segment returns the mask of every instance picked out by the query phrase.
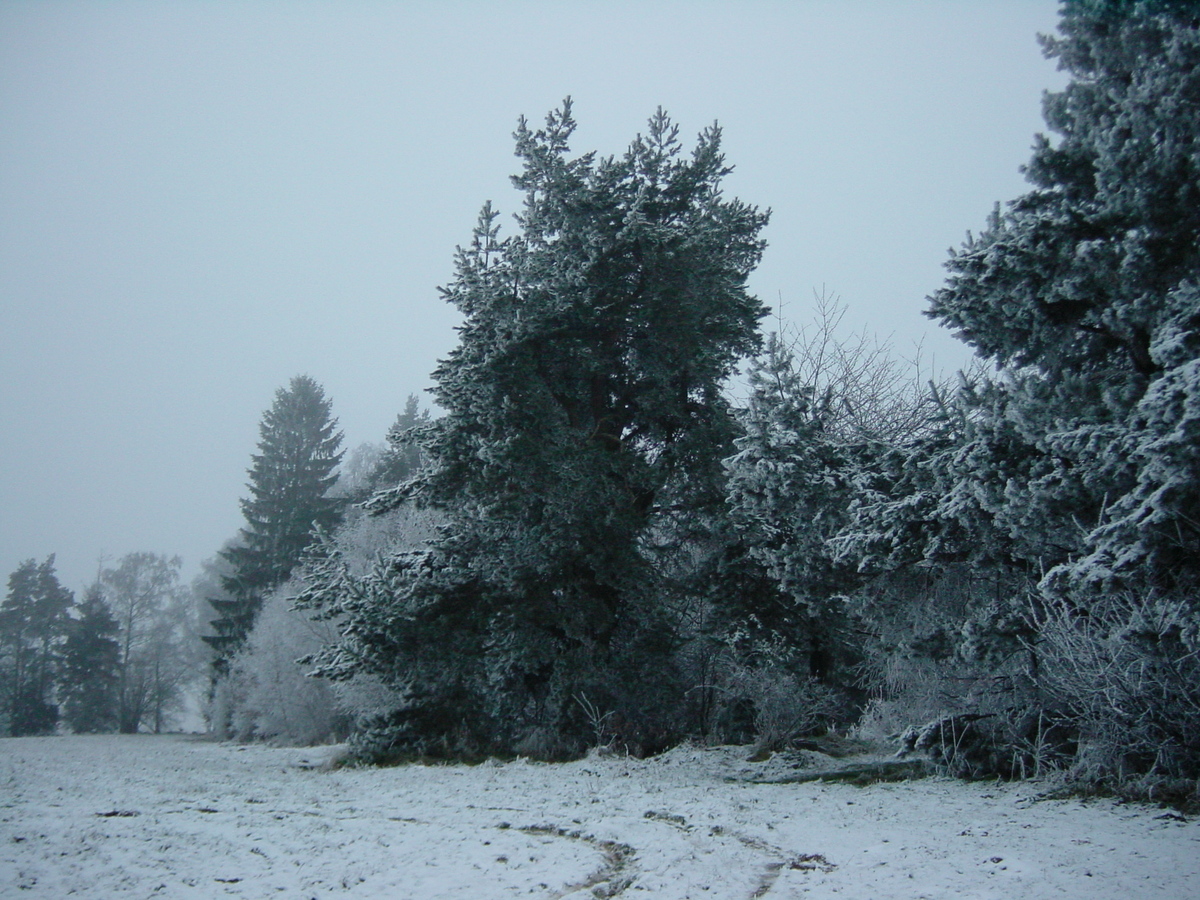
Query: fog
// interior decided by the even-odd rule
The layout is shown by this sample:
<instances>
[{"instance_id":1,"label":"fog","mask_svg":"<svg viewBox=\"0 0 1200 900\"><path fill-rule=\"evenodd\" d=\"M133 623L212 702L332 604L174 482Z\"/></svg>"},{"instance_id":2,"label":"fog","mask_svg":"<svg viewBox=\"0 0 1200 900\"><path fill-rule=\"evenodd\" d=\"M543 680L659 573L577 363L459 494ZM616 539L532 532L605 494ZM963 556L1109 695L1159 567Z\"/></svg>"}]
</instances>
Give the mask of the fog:
<instances>
[{"instance_id":1,"label":"fog","mask_svg":"<svg viewBox=\"0 0 1200 900\"><path fill-rule=\"evenodd\" d=\"M78 591L94 576L99 560L141 550L183 555L188 576L241 526L239 505L261 414L290 376L306 372L326 387L350 445L381 440L409 394L427 389L435 362L454 346L456 315L437 296L484 200L514 212L512 133L520 114L537 122L568 94L575 102L577 152L620 153L661 104L689 138L716 119L724 129L729 193L773 211L766 256L751 282L760 297L794 321L807 318L814 287L836 293L849 307L848 323L889 337L902 355L922 340L926 358L951 371L966 362L966 350L923 317L924 298L940 284L946 251L982 225L993 204L1023 192L1020 167L1041 124L1040 94L1064 83L1035 40L1057 20L1054 0L932 0L927 2L551 3L4 3L0 8L0 561L5 578L23 559L55 553L62 583Z\"/></svg>"}]
</instances>

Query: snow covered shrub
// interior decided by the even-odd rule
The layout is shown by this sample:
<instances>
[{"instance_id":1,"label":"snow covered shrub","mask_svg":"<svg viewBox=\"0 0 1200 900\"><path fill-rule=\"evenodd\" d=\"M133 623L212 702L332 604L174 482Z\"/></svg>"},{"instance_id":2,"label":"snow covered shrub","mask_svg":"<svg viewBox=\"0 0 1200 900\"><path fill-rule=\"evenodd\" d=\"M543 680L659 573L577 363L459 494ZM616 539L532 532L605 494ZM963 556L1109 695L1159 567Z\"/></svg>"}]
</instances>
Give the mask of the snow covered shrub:
<instances>
[{"instance_id":1,"label":"snow covered shrub","mask_svg":"<svg viewBox=\"0 0 1200 900\"><path fill-rule=\"evenodd\" d=\"M995 713L962 713L940 717L922 726L907 729L900 737L901 753L922 753L949 774L964 778L1022 778L1043 774L1051 768L1060 768L1075 748L1074 732L1069 722L1036 710L1010 709Z\"/></svg>"},{"instance_id":2,"label":"snow covered shrub","mask_svg":"<svg viewBox=\"0 0 1200 900\"><path fill-rule=\"evenodd\" d=\"M285 589L272 594L264 603L244 648L231 660L229 676L224 687L230 706L228 715L233 736L240 740L262 739L279 743L303 745L329 741L345 734L347 722L328 683L308 676L309 668L300 661L317 651L337 636L330 623L314 621L305 612L293 609Z\"/></svg>"},{"instance_id":3,"label":"snow covered shrub","mask_svg":"<svg viewBox=\"0 0 1200 900\"><path fill-rule=\"evenodd\" d=\"M875 638L863 676L873 696L855 729L861 737L901 740L903 751L924 753L947 771L965 777L1019 777L1063 766L1074 749L1073 728L1068 718L1038 688L1037 626L1030 619L1030 604L1036 601L1035 586L1030 578L975 566L947 565L881 578L872 585L872 607L861 612L863 625Z\"/></svg>"},{"instance_id":4,"label":"snow covered shrub","mask_svg":"<svg viewBox=\"0 0 1200 900\"><path fill-rule=\"evenodd\" d=\"M1080 729L1081 746L1075 772L1088 779L1102 781L1194 779L1200 770L1200 614L1190 605L1169 601L1145 601L1127 594L1108 598L1084 610L1061 601L1048 606L1041 619L1038 645L1041 686L1051 700L1069 712Z\"/></svg>"},{"instance_id":5,"label":"snow covered shrub","mask_svg":"<svg viewBox=\"0 0 1200 900\"><path fill-rule=\"evenodd\" d=\"M728 672L722 687L728 703L746 703L752 711L756 748L760 751L774 751L784 748L797 738L811 734L834 719L841 711L843 703L835 690L811 677L798 675L780 666L761 668L735 666Z\"/></svg>"},{"instance_id":6,"label":"snow covered shrub","mask_svg":"<svg viewBox=\"0 0 1200 900\"><path fill-rule=\"evenodd\" d=\"M796 739L848 721L850 704L844 692L819 680L810 673L808 656L802 647L792 646L778 635L766 637L742 630L727 635L709 667L711 681L696 687L711 692L713 707L706 738L724 743L754 743L759 751L775 751L788 745Z\"/></svg>"},{"instance_id":7,"label":"snow covered shrub","mask_svg":"<svg viewBox=\"0 0 1200 900\"><path fill-rule=\"evenodd\" d=\"M892 740L908 730L935 720L949 713L951 709L961 708L962 683L945 662L894 654L883 661L888 671L883 684L875 683L871 698L864 706L854 731L863 738L874 740Z\"/></svg>"}]
</instances>

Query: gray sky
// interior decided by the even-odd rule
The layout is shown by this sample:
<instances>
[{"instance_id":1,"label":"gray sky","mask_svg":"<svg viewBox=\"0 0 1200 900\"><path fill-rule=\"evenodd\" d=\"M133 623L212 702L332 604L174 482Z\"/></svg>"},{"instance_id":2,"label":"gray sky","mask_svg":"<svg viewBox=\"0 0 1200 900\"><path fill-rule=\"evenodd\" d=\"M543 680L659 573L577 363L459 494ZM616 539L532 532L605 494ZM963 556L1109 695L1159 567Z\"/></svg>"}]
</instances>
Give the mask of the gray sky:
<instances>
[{"instance_id":1,"label":"gray sky","mask_svg":"<svg viewBox=\"0 0 1200 900\"><path fill-rule=\"evenodd\" d=\"M715 119L724 129L729 194L773 211L765 260L751 282L761 298L801 321L822 284L849 305L849 322L889 336L902 354L924 335L925 353L952 370L967 359L962 346L921 316L926 296L940 285L946 250L983 225L991 206L1025 190L1019 170L1041 125L1040 93L1064 83L1035 40L1057 24L1054 0L673 3L25 2L0 2L0 579L26 558L55 553L63 583L77 591L94 576L98 558L139 550L181 554L189 576L242 525L239 507L260 415L291 376L306 372L326 387L350 445L381 440L409 394L429 387L429 373L454 344L456 315L437 296L484 200L514 212L512 133L519 114L537 123L569 93L575 101L577 152L621 153L660 103L690 138Z\"/></svg>"}]
</instances>

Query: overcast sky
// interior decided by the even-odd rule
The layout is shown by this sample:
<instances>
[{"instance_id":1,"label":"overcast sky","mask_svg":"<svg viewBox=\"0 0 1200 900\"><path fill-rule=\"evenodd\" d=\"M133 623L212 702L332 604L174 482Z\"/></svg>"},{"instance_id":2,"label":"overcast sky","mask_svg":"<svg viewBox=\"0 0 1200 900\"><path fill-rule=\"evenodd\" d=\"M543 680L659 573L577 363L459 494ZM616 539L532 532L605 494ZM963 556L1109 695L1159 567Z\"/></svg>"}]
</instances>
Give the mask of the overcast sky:
<instances>
[{"instance_id":1,"label":"overcast sky","mask_svg":"<svg viewBox=\"0 0 1200 900\"><path fill-rule=\"evenodd\" d=\"M688 139L716 119L724 129L729 194L773 211L765 259L751 283L761 298L795 321L807 318L814 287L840 294L854 326L866 325L907 354L923 335L926 354L952 370L967 359L963 347L922 316L926 297L940 285L947 249L982 227L992 206L1026 189L1019 172L1041 123L1040 94L1064 83L1035 40L1057 26L1054 0L454 3L0 2L0 578L25 559L55 553L63 583L78 591L93 577L99 559L140 550L183 555L189 578L242 524L239 506L261 414L291 376L306 372L326 387L350 445L381 440L409 393L424 391L436 362L454 346L456 317L436 292L451 276L454 245L466 242L483 200L514 212L512 133L520 114L538 122L569 93L575 101L577 152L621 153L659 104L670 112Z\"/></svg>"}]
</instances>

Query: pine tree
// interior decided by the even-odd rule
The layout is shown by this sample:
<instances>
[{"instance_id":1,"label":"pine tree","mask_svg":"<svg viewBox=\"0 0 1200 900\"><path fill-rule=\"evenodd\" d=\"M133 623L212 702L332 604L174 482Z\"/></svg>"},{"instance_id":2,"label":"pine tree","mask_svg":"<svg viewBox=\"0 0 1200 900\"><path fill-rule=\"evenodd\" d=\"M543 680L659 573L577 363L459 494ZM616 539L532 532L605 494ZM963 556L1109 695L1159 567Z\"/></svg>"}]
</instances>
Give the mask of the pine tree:
<instances>
[{"instance_id":1,"label":"pine tree","mask_svg":"<svg viewBox=\"0 0 1200 900\"><path fill-rule=\"evenodd\" d=\"M66 614L73 600L72 593L60 585L54 570L54 555L39 564L33 559L24 562L10 575L7 596L0 608L0 673L4 704L2 712L7 719L9 733L14 736L52 732L57 724L59 712L53 697L57 648L62 640L67 620Z\"/></svg>"},{"instance_id":2,"label":"pine tree","mask_svg":"<svg viewBox=\"0 0 1200 900\"><path fill-rule=\"evenodd\" d=\"M690 157L682 155L677 128L660 109L622 158L568 155L574 124L569 100L535 131L522 120L515 135L522 171L512 181L526 196L517 234L501 240L496 211L486 203L469 246L457 250L455 278L442 294L464 314L460 344L436 369L434 396L447 414L425 428L426 469L404 495L445 512L449 522L427 552L399 557L366 584L349 582L345 569L326 569L327 580L312 591L345 615L347 642L328 657L327 673L369 670L396 685L411 684L413 703L385 740L514 748L546 755L576 746L583 725L576 698L584 691L634 719L667 721L672 628L658 561L678 523L699 507L720 504L720 458L731 445L734 425L720 387L740 358L756 349L763 306L745 290L746 279L761 255L765 214L720 194L725 164L716 125L702 132Z\"/></svg>"},{"instance_id":3,"label":"pine tree","mask_svg":"<svg viewBox=\"0 0 1200 900\"><path fill-rule=\"evenodd\" d=\"M1044 586L1055 591L1132 588L1193 596L1200 585L1200 525L1193 514L1200 503L1200 375L1200 101L1200 3L1165 0L1074 0L1064 4L1060 37L1045 40L1046 50L1073 78L1064 91L1046 96L1044 115L1058 139L1039 138L1025 172L1035 189L994 214L986 230L951 257L948 284L933 296L929 314L955 329L1002 373L978 393L970 439L959 458L971 458L972 495L1001 533L1012 535L1012 552L1038 571L1052 570Z\"/></svg>"},{"instance_id":4,"label":"pine tree","mask_svg":"<svg viewBox=\"0 0 1200 900\"><path fill-rule=\"evenodd\" d=\"M956 531L979 580L996 584L993 601L971 611L956 631L958 657L977 660L1003 676L1000 659L1025 661L1019 672L1007 662L1008 706L1039 705L1079 732L1089 777L1193 778L1200 769L1200 666L1200 334L1200 4L1192 0L1066 0L1058 37L1045 39L1045 49L1072 78L1063 91L1046 95L1043 112L1056 139L1039 137L1025 172L1034 189L993 214L984 231L951 255L947 284L931 298L930 315L953 328L996 370L957 396L960 426L956 443L905 466L936 490L932 504L895 494L875 510L926 538L925 559L937 563L945 535Z\"/></svg>"},{"instance_id":5,"label":"pine tree","mask_svg":"<svg viewBox=\"0 0 1200 900\"><path fill-rule=\"evenodd\" d=\"M344 500L329 495L337 480L335 471L341 459L342 434L331 414L331 404L320 385L308 376L296 376L286 388L277 390L273 406L264 413L260 426L260 439L249 475L249 497L240 503L247 524L240 532L240 541L219 554L232 565L235 573L221 580L230 597L209 600L220 616L211 623L216 634L203 638L215 650L214 670L220 675L229 659L243 643L266 596L288 579L317 530L330 529L340 521Z\"/></svg>"},{"instance_id":6,"label":"pine tree","mask_svg":"<svg viewBox=\"0 0 1200 900\"><path fill-rule=\"evenodd\" d=\"M118 624L97 584L91 588L77 607L61 651L61 668L59 676L59 691L63 704L63 717L67 726L75 733L105 733L117 730L118 725L121 648Z\"/></svg>"}]
</instances>

